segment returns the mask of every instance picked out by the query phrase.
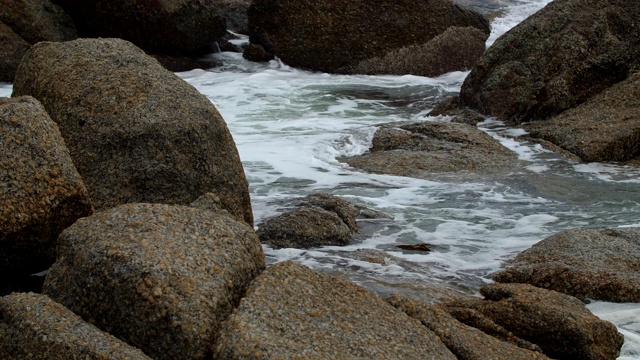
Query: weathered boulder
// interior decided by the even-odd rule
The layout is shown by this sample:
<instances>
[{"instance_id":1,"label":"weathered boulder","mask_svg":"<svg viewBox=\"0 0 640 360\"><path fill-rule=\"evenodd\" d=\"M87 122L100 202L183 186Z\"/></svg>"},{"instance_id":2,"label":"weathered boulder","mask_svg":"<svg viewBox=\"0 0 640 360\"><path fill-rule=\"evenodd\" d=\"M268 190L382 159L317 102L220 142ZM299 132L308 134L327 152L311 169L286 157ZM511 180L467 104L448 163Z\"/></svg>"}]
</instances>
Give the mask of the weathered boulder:
<instances>
[{"instance_id":1,"label":"weathered boulder","mask_svg":"<svg viewBox=\"0 0 640 360\"><path fill-rule=\"evenodd\" d=\"M523 284L502 284L496 283L481 288L481 293L485 296L485 300L469 300L457 302L456 306L474 309L519 337L539 345L546 355L555 359L568 359L601 360L618 358L624 339L613 324L602 320L591 313L580 300L567 295Z\"/></svg>"},{"instance_id":2,"label":"weathered boulder","mask_svg":"<svg viewBox=\"0 0 640 360\"><path fill-rule=\"evenodd\" d=\"M314 207L301 207L266 220L266 221L259 225L257 232L261 242L268 244L274 248L283 248L287 247L298 248L308 248L329 245L347 245L352 239L352 234L350 229L340 218L335 212L333 212Z\"/></svg>"},{"instance_id":3,"label":"weathered boulder","mask_svg":"<svg viewBox=\"0 0 640 360\"><path fill-rule=\"evenodd\" d=\"M268 62L275 59L274 55L266 51L263 46L255 44L250 44L243 50L243 58L244 58L250 61L257 62Z\"/></svg>"},{"instance_id":4,"label":"weathered boulder","mask_svg":"<svg viewBox=\"0 0 640 360\"><path fill-rule=\"evenodd\" d=\"M0 275L0 282L23 273L32 273L46 269L55 261L56 240L60 233L79 218L90 215L93 211L87 190L73 163L68 150L57 126L49 117L40 103L32 97L0 98L0 171Z\"/></svg>"},{"instance_id":5,"label":"weathered boulder","mask_svg":"<svg viewBox=\"0 0 640 360\"><path fill-rule=\"evenodd\" d=\"M78 38L73 21L59 6L48 0L0 0L0 21L3 22L22 38L30 44L34 44L41 41L68 41Z\"/></svg>"},{"instance_id":6,"label":"weathered boulder","mask_svg":"<svg viewBox=\"0 0 640 360\"><path fill-rule=\"evenodd\" d=\"M454 355L461 360L479 360L488 359L503 360L520 359L524 360L539 359L550 359L541 353L518 347L510 343L501 341L479 330L468 326L460 322L438 306L431 305L411 300L397 295L386 299L388 303L421 322L424 326L433 331Z\"/></svg>"},{"instance_id":7,"label":"weathered boulder","mask_svg":"<svg viewBox=\"0 0 640 360\"><path fill-rule=\"evenodd\" d=\"M29 49L31 45L23 39L8 26L1 21L0 22L0 81L5 82L13 82L18 67L23 56Z\"/></svg>"},{"instance_id":8,"label":"weathered boulder","mask_svg":"<svg viewBox=\"0 0 640 360\"><path fill-rule=\"evenodd\" d=\"M472 109L464 106L460 103L459 96L453 96L442 101L435 105L435 106L428 114L428 116L446 116L451 117L451 122L463 123L476 126L481 122L485 120L485 117Z\"/></svg>"},{"instance_id":9,"label":"weathered boulder","mask_svg":"<svg viewBox=\"0 0 640 360\"><path fill-rule=\"evenodd\" d=\"M579 297L618 302L640 302L640 232L640 228L619 228L602 230L582 229L572 229L552 235L519 254L506 268L493 276L494 280L507 283L525 283Z\"/></svg>"},{"instance_id":10,"label":"weathered boulder","mask_svg":"<svg viewBox=\"0 0 640 360\"><path fill-rule=\"evenodd\" d=\"M627 79L610 87L579 106L568 110L550 120L537 122L526 125L525 129L529 131L529 136L546 140L578 156L582 161L589 162L616 161L626 161L640 156L640 103L637 98L640 93L640 72L635 72Z\"/></svg>"},{"instance_id":11,"label":"weathered boulder","mask_svg":"<svg viewBox=\"0 0 640 360\"><path fill-rule=\"evenodd\" d=\"M242 217L251 225L253 221L247 182L234 141L223 119L211 102L194 88L174 74L164 69L153 59L129 42L118 39L80 39L63 43L37 43L25 56L19 68L12 95L32 95L42 102L47 111L60 128L75 164L84 180L96 209L103 209L125 203L143 202L181 204L188 204L204 193L213 192L220 198L223 207L235 216Z\"/></svg>"},{"instance_id":12,"label":"weathered boulder","mask_svg":"<svg viewBox=\"0 0 640 360\"><path fill-rule=\"evenodd\" d=\"M358 225L356 221L358 214L358 209L349 202L334 195L323 193L315 193L299 200L298 206L314 206L335 213L349 228L353 234L357 234L359 231Z\"/></svg>"},{"instance_id":13,"label":"weathered boulder","mask_svg":"<svg viewBox=\"0 0 640 360\"><path fill-rule=\"evenodd\" d=\"M412 45L392 50L382 56L367 59L359 62L350 70L351 73L366 74L385 74L396 75L411 74L420 76L435 77L449 72L470 70L486 49L485 44L488 34L480 29L471 26L462 28L453 26L449 28L424 44Z\"/></svg>"},{"instance_id":14,"label":"weathered boulder","mask_svg":"<svg viewBox=\"0 0 640 360\"><path fill-rule=\"evenodd\" d=\"M640 28L640 2L633 0L556 0L503 35L482 56L463 84L460 95L463 103L484 113L513 123L550 118L585 101L610 86L625 79L632 68L637 68L640 63L640 32L628 30Z\"/></svg>"},{"instance_id":15,"label":"weathered boulder","mask_svg":"<svg viewBox=\"0 0 640 360\"><path fill-rule=\"evenodd\" d=\"M51 268L45 282L43 292L67 307L87 321L139 348L154 359L203 359L209 351L219 325L235 308L252 279L265 268L264 254L254 230L244 222L237 221L228 216L185 206L154 204L127 204L81 219L61 234L57 261Z\"/></svg>"},{"instance_id":16,"label":"weathered boulder","mask_svg":"<svg viewBox=\"0 0 640 360\"><path fill-rule=\"evenodd\" d=\"M85 322L78 316L60 304L53 301L48 296L32 293L15 293L0 298L0 358L5 359L61 360L74 359L119 359L123 360L136 359L151 359L139 350Z\"/></svg>"},{"instance_id":17,"label":"weathered boulder","mask_svg":"<svg viewBox=\"0 0 640 360\"><path fill-rule=\"evenodd\" d=\"M416 320L397 310L372 293L348 281L317 273L304 266L291 262L284 262L272 266L255 279L235 312L222 324L219 338L214 347L214 358L224 359L275 358L327 359L336 358L382 359L455 359L439 339Z\"/></svg>"},{"instance_id":18,"label":"weathered boulder","mask_svg":"<svg viewBox=\"0 0 640 360\"><path fill-rule=\"evenodd\" d=\"M388 54L399 49L424 45L451 27L475 27L488 35L489 31L489 23L482 15L454 4L448 0L415 1L407 0L387 0L371 2L332 0L254 0L248 10L250 37L250 42L264 46L265 50L277 56L289 65L313 70L337 73L353 73L360 62L375 58L383 58ZM415 53L418 48L413 49L405 52Z\"/></svg>"},{"instance_id":19,"label":"weathered boulder","mask_svg":"<svg viewBox=\"0 0 640 360\"><path fill-rule=\"evenodd\" d=\"M113 37L128 40L147 51L174 54L192 55L210 52L214 43L225 35L226 29L224 20L218 13L215 1L193 0L152 1L144 0L121 1L117 0L98 0L94 1L74 0L55 0L74 20L79 34L83 37Z\"/></svg>"},{"instance_id":20,"label":"weathered boulder","mask_svg":"<svg viewBox=\"0 0 640 360\"><path fill-rule=\"evenodd\" d=\"M437 122L403 123L386 124L381 126L375 134L369 154L359 156L339 159L354 167L368 172L415 177L427 177L431 174L436 173L468 171L482 172L508 168L518 160L516 154L503 146L496 140L474 126L459 123Z\"/></svg>"}]
</instances>

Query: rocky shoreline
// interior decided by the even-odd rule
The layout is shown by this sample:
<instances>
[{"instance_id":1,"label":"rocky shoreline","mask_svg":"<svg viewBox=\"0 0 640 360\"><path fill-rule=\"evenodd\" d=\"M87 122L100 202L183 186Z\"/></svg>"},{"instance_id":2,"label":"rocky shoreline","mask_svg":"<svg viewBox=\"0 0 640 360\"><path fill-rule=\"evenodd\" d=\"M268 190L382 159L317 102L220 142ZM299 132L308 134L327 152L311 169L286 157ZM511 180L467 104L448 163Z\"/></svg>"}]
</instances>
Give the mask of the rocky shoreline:
<instances>
[{"instance_id":1,"label":"rocky shoreline","mask_svg":"<svg viewBox=\"0 0 640 360\"><path fill-rule=\"evenodd\" d=\"M591 314L579 299L639 302L638 228L597 230L575 229L549 237L521 254L494 278L498 283L480 288L484 299L465 295L432 303L420 302L397 295L384 299L353 283L289 261L266 267L262 246L306 248L350 243L360 232L359 219L373 217L393 221L374 209L365 209L328 194L312 194L284 207L289 211L254 228L247 181L232 137L213 103L141 50L175 51L156 47L158 34L139 33L132 40L150 42L136 45L121 39L55 39L26 46L14 73L0 66L0 71L15 81L12 99L0 99L1 160L0 175L0 267L4 296L0 298L0 358L217 359L299 358L480 359L616 359L624 339L613 325ZM633 161L640 156L637 135L639 114L637 101L639 33L622 34L603 13L634 27L640 16L640 6L632 1L617 1L608 7L594 0L558 0L517 27L479 57L458 99L449 101L441 113L454 121L385 124L379 128L369 154L343 161L366 171L420 177L443 172L481 172L485 167L511 167L517 160L514 154L470 123L476 112L510 121L541 120L529 126L530 132L588 161ZM367 73L361 66L384 60L387 54L420 61L396 50L427 43L459 25L460 18L477 21L475 28L485 31L488 22L482 15L445 0L432 3L456 20L437 19L443 27L432 27L430 37L392 46L382 34L380 48L359 51L353 62L335 64L336 58L301 58L299 66L333 71ZM291 18L295 27L305 23L288 15L317 15L317 9L302 0L278 16L284 6L274 1L235 2L217 2L247 12L253 43L282 58L305 53L290 37L298 31L268 28L260 16ZM543 64L525 77L519 67L570 36L561 32L557 38L541 31L536 39L530 32L553 17L571 36L590 36L581 26L607 26L588 55L580 51L559 55L557 64ZM197 53L214 39L221 39L225 24L215 23L198 39L179 41L181 55ZM18 279L47 268L45 283L28 292ZM395 14L428 14L403 2L385 2ZM221 18L215 10L197 11L190 25ZM69 0L59 3L82 14L104 14L98 5L90 10ZM186 7L168 16L182 32L198 32L181 25ZM88 22L76 25L80 32L101 31L109 36L109 29ZM584 139L593 131L606 131L597 144ZM555 16L569 10L586 17L575 20ZM368 252L367 261L394 261ZM546 46L523 45L518 53L502 53L523 43ZM370 10L349 7L343 13L347 15ZM180 32L169 26L168 31L179 38ZM330 7L342 2L316 2ZM572 136L558 137L570 127ZM595 120L583 119L585 113L594 114ZM445 60L454 48L442 53Z\"/></svg>"}]
</instances>

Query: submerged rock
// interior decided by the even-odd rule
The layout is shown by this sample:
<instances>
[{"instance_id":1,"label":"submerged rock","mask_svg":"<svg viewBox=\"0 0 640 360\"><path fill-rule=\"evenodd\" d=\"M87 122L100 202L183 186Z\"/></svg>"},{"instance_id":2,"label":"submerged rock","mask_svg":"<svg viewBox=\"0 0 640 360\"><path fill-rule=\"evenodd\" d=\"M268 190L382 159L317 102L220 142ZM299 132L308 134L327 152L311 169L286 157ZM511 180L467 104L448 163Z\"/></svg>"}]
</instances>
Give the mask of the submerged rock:
<instances>
[{"instance_id":1,"label":"submerged rock","mask_svg":"<svg viewBox=\"0 0 640 360\"><path fill-rule=\"evenodd\" d=\"M153 59L129 42L118 39L81 39L63 43L38 43L28 52L19 68L14 87L14 95L31 95L39 99L61 130L74 162L88 189L96 209L104 209L125 203L145 202L179 204L189 204L204 193L213 192L219 197L223 208L252 225L253 219L247 182L234 141L223 119L208 98L174 74L164 69Z\"/></svg>"},{"instance_id":2,"label":"submerged rock","mask_svg":"<svg viewBox=\"0 0 640 360\"><path fill-rule=\"evenodd\" d=\"M466 171L484 172L508 168L514 164L517 160L516 154L503 146L495 139L473 126L458 123L436 122L421 122L419 123L392 123L381 126L375 134L369 154L361 156L340 159L353 167L375 173L390 174L414 177L426 177L434 173L440 173Z\"/></svg>"},{"instance_id":3,"label":"submerged rock","mask_svg":"<svg viewBox=\"0 0 640 360\"><path fill-rule=\"evenodd\" d=\"M141 349L154 359L202 359L208 354L219 325L235 308L252 279L265 268L264 254L254 230L244 222L237 221L228 216L190 207L155 204L127 204L81 219L61 234L57 261L51 268L44 285L44 293L67 307L87 321Z\"/></svg>"},{"instance_id":4,"label":"submerged rock","mask_svg":"<svg viewBox=\"0 0 640 360\"><path fill-rule=\"evenodd\" d=\"M463 28L474 27L485 35L489 35L489 23L482 15L446 0L415 1L405 0L385 0L373 2L359 2L335 0L255 0L249 9L249 25L252 43L262 45L266 51L275 55L291 66L333 73L354 73L363 72L406 73L417 70L424 71L424 65L431 64L437 69L428 69L430 73L451 71L450 65L457 64L464 67L468 66L466 59L459 64L457 60L448 64L440 58L423 61L419 55L433 56L428 50L436 50L441 55L457 59L456 53L467 53L468 49L484 46L482 36L467 30L451 30L460 34L465 33L464 40L444 34L451 27ZM392 65L398 57L409 60L401 69ZM378 69L358 64L376 58L370 65L377 65ZM465 43L452 52L448 45ZM476 50L470 52L472 57L476 55ZM469 47L469 41L473 42L474 46ZM441 39L433 40L441 34Z\"/></svg>"},{"instance_id":5,"label":"submerged rock","mask_svg":"<svg viewBox=\"0 0 640 360\"><path fill-rule=\"evenodd\" d=\"M151 359L141 351L85 322L78 316L60 304L53 301L48 296L30 293L15 293L0 298L0 358L5 359L61 360L74 359L105 359L136 360Z\"/></svg>"},{"instance_id":6,"label":"submerged rock","mask_svg":"<svg viewBox=\"0 0 640 360\"><path fill-rule=\"evenodd\" d=\"M40 103L32 97L0 98L0 176L0 283L22 275L33 273L47 269L55 260L55 250L59 234L79 218L90 215L93 211L87 190L73 163L68 150L57 126L50 118Z\"/></svg>"},{"instance_id":7,"label":"submerged rock","mask_svg":"<svg viewBox=\"0 0 640 360\"><path fill-rule=\"evenodd\" d=\"M640 2L633 0L602 1L598 0L556 0L512 29L496 41L484 54L464 82L460 95L463 104L476 108L485 114L515 123L526 121L547 119L582 103L612 85L625 79L631 69L640 66L640 32L628 30L640 28Z\"/></svg>"},{"instance_id":8,"label":"submerged rock","mask_svg":"<svg viewBox=\"0 0 640 360\"><path fill-rule=\"evenodd\" d=\"M455 359L439 339L416 320L397 310L370 292L348 281L317 273L306 267L292 262L283 262L270 267L253 282L237 309L221 327L219 339L214 348L214 358L227 359L267 358L271 359L293 357L308 359L352 358L373 359Z\"/></svg>"},{"instance_id":9,"label":"submerged rock","mask_svg":"<svg viewBox=\"0 0 640 360\"><path fill-rule=\"evenodd\" d=\"M640 228L618 228L601 230L581 229L572 229L555 234L543 240L517 255L507 268L493 276L496 281L508 283L525 283L544 288L550 289L581 298L620 302L640 302Z\"/></svg>"}]
</instances>

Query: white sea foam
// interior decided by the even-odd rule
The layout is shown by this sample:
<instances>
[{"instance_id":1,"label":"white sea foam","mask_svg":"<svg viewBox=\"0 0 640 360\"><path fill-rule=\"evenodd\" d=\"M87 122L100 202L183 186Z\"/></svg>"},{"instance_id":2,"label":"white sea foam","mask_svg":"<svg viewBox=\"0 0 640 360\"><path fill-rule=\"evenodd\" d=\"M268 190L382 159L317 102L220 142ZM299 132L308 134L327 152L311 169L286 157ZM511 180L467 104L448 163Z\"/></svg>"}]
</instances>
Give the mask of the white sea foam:
<instances>
[{"instance_id":1,"label":"white sea foam","mask_svg":"<svg viewBox=\"0 0 640 360\"><path fill-rule=\"evenodd\" d=\"M598 301L594 301L587 305L590 311L599 317L612 323L617 326L619 331L625 338L625 342L621 350L621 354L618 360L625 360L640 359L640 304L636 303L613 303Z\"/></svg>"},{"instance_id":2,"label":"white sea foam","mask_svg":"<svg viewBox=\"0 0 640 360\"><path fill-rule=\"evenodd\" d=\"M0 82L0 97L10 97L12 92L12 85L13 84Z\"/></svg>"},{"instance_id":3,"label":"white sea foam","mask_svg":"<svg viewBox=\"0 0 640 360\"><path fill-rule=\"evenodd\" d=\"M505 10L504 14L495 18L491 23L492 31L486 43L489 48L498 38L525 19L541 9L551 2L553 0L517 0L518 4L510 7Z\"/></svg>"}]
</instances>

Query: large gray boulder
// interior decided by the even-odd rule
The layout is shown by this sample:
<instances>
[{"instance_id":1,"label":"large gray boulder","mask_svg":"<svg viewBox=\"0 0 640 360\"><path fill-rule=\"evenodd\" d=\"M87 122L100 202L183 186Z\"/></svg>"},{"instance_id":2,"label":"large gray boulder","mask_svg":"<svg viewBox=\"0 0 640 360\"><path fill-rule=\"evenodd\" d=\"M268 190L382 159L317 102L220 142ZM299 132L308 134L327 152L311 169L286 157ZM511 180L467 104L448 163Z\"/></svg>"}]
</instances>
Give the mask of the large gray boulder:
<instances>
[{"instance_id":1,"label":"large gray boulder","mask_svg":"<svg viewBox=\"0 0 640 360\"><path fill-rule=\"evenodd\" d=\"M503 146L496 140L476 127L460 123L436 122L421 122L419 123L392 123L381 126L374 136L370 153L360 156L339 159L356 168L373 173L389 174L422 178L427 177L435 173L442 173L466 171L482 172L506 169L516 163L517 157L515 153Z\"/></svg>"},{"instance_id":2,"label":"large gray boulder","mask_svg":"<svg viewBox=\"0 0 640 360\"><path fill-rule=\"evenodd\" d=\"M601 230L583 229L572 229L552 235L519 254L506 268L493 276L496 281L508 283L525 283L579 297L618 302L640 302L640 227Z\"/></svg>"},{"instance_id":3,"label":"large gray boulder","mask_svg":"<svg viewBox=\"0 0 640 360\"><path fill-rule=\"evenodd\" d=\"M0 298L0 358L7 359L56 360L80 359L101 360L105 359L122 360L151 360L143 352L85 322L78 316L60 304L53 301L48 296L32 293L14 293Z\"/></svg>"},{"instance_id":4,"label":"large gray boulder","mask_svg":"<svg viewBox=\"0 0 640 360\"><path fill-rule=\"evenodd\" d=\"M633 0L556 0L503 35L487 50L464 82L460 94L463 104L477 109L486 114L515 123L550 118L583 102L614 84L625 79L631 69L637 68L640 63L640 32L629 30L640 28L640 2Z\"/></svg>"},{"instance_id":5,"label":"large gray boulder","mask_svg":"<svg viewBox=\"0 0 640 360\"><path fill-rule=\"evenodd\" d=\"M549 120L527 124L525 128L531 137L548 141L577 156L584 162L625 161L640 157L640 104L637 99L640 92L640 72L635 72L627 79L614 85L575 108L570 109Z\"/></svg>"},{"instance_id":6,"label":"large gray boulder","mask_svg":"<svg viewBox=\"0 0 640 360\"><path fill-rule=\"evenodd\" d=\"M129 1L113 0L96 0L92 1L78 0L56 0L56 2L69 13L75 22L79 34L83 37L110 37L126 39L147 51L175 54L190 55L209 52L212 48L212 44L224 36L226 32L224 19L218 14L216 1L190 0L153 1L145 0L133 0Z\"/></svg>"},{"instance_id":7,"label":"large gray boulder","mask_svg":"<svg viewBox=\"0 0 640 360\"><path fill-rule=\"evenodd\" d=\"M59 126L71 153L74 162L84 180L96 209L103 209L125 203L142 202L188 204L207 192L216 193L224 209L252 224L253 220L247 182L234 141L223 119L212 103L194 88L174 74L161 67L159 63L129 42L118 39L79 39L63 43L37 43L25 56L18 70L13 90L13 96L31 95L40 100L52 118Z\"/></svg>"},{"instance_id":8,"label":"large gray boulder","mask_svg":"<svg viewBox=\"0 0 640 360\"><path fill-rule=\"evenodd\" d=\"M456 359L435 335L414 319L397 310L372 293L348 281L317 273L306 267L292 262L283 262L270 267L253 282L239 306L221 327L219 338L214 347L214 359L277 359L281 358L324 359Z\"/></svg>"},{"instance_id":9,"label":"large gray boulder","mask_svg":"<svg viewBox=\"0 0 640 360\"><path fill-rule=\"evenodd\" d=\"M0 81L5 82L13 82L18 67L23 56L29 49L31 45L23 39L8 26L1 21L0 22Z\"/></svg>"},{"instance_id":10,"label":"large gray boulder","mask_svg":"<svg viewBox=\"0 0 640 360\"><path fill-rule=\"evenodd\" d=\"M488 37L489 23L482 15L445 0L416 1L408 0L385 0L373 2L333 0L254 0L248 12L251 43L260 45L289 65L313 70L337 73L354 73L363 72L361 62L376 58L378 63L395 51L401 51L400 56L410 55L417 64L412 64L405 69L416 69L421 66L419 56L413 54L419 52L424 55L428 49L442 48L439 44L428 45L423 49L419 48L452 27L464 28L471 27L478 29ZM455 52L446 51L443 56L454 56ZM468 51L457 47L456 51ZM484 44L484 40L475 43Z\"/></svg>"},{"instance_id":11,"label":"large gray boulder","mask_svg":"<svg viewBox=\"0 0 640 360\"><path fill-rule=\"evenodd\" d=\"M10 27L21 37L30 44L34 44L41 41L68 41L78 38L73 21L59 6L48 0L0 0L0 20Z\"/></svg>"},{"instance_id":12,"label":"large gray boulder","mask_svg":"<svg viewBox=\"0 0 640 360\"><path fill-rule=\"evenodd\" d=\"M68 150L57 126L49 117L40 103L32 97L0 98L0 171L0 275L0 280L16 276L21 273L29 274L47 269L54 262L57 239L60 233L79 218L90 215L93 211L87 190L73 163Z\"/></svg>"},{"instance_id":13,"label":"large gray boulder","mask_svg":"<svg viewBox=\"0 0 640 360\"><path fill-rule=\"evenodd\" d=\"M228 216L185 206L154 204L129 204L117 207L78 221L60 235L58 259L51 268L45 282L43 292L99 328L139 348L154 359L203 359L209 352L219 325L236 307L252 279L265 268L264 254L254 230L244 222L237 221Z\"/></svg>"}]
</instances>

